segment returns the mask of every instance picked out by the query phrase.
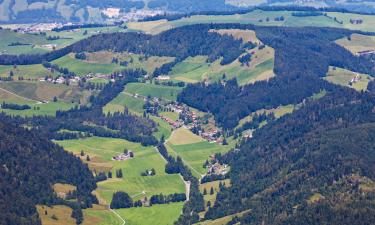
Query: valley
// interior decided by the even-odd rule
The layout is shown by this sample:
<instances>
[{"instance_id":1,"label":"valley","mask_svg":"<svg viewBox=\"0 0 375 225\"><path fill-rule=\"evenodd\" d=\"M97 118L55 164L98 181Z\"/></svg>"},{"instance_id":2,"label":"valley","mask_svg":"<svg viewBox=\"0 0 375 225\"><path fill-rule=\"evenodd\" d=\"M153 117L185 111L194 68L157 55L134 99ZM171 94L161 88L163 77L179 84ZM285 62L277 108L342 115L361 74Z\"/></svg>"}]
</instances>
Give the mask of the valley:
<instances>
[{"instance_id":1,"label":"valley","mask_svg":"<svg viewBox=\"0 0 375 225\"><path fill-rule=\"evenodd\" d=\"M26 202L21 220L34 224L165 225L194 224L198 225L245 224L309 224L307 218L329 224L357 224L354 219L375 212L373 195L375 177L372 166L374 160L375 88L375 16L342 12L303 12L288 10L256 10L244 13L217 15L191 15L171 20L159 18L110 26L72 29L31 34L8 30L6 24L0 31L0 155L0 174L4 175L0 188L4 194L14 189L12 195L4 196L4 202L11 202L16 195L15 207L10 207L0 215L12 220L20 215L22 202ZM375 219L368 215L364 224L371 224ZM17 150L14 155L7 147ZM324 208L324 213L313 213ZM364 21L355 24L354 19Z\"/></svg>"}]
</instances>

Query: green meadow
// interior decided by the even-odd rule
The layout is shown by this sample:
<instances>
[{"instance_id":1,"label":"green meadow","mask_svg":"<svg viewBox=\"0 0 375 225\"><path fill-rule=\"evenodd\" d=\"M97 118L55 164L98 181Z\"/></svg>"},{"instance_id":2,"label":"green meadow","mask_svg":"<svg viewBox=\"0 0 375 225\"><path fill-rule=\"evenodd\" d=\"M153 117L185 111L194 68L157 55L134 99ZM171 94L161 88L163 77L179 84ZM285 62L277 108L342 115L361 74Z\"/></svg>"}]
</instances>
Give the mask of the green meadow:
<instances>
[{"instance_id":1,"label":"green meadow","mask_svg":"<svg viewBox=\"0 0 375 225\"><path fill-rule=\"evenodd\" d=\"M0 109L0 112L3 112L10 115L17 116L28 117L41 115L39 116L55 116L57 110L64 111L69 110L75 106L75 104L58 101L59 102L38 103L31 103L33 104L28 103L28 104L31 108L32 109L22 110Z\"/></svg>"},{"instance_id":2,"label":"green meadow","mask_svg":"<svg viewBox=\"0 0 375 225\"><path fill-rule=\"evenodd\" d=\"M256 10L245 14L225 15L198 15L187 17L172 21L163 20L147 22L132 22L127 24L129 29L142 31L147 33L156 34L175 27L200 23L234 23L253 24L263 26L293 26L297 27L306 26L334 27L373 32L375 31L375 21L373 15L365 15L346 13L327 12L327 16L297 17L292 16L293 11L268 11ZM356 25L350 23L350 18L357 19L361 19L364 21L362 24ZM275 21L275 17L284 16L284 21ZM343 22L342 24L334 20L334 17Z\"/></svg>"},{"instance_id":3,"label":"green meadow","mask_svg":"<svg viewBox=\"0 0 375 225\"><path fill-rule=\"evenodd\" d=\"M159 205L154 205L151 207L133 208L116 210L116 212L120 214L121 217L125 219L127 225L173 225L178 218L182 211L183 203L174 203Z\"/></svg>"},{"instance_id":4,"label":"green meadow","mask_svg":"<svg viewBox=\"0 0 375 225\"><path fill-rule=\"evenodd\" d=\"M0 65L0 77L8 77L11 71L13 72L13 79L17 79L21 77L25 79L39 80L41 78L45 78L46 75L55 77L59 75L60 74L56 72L54 74L45 68L40 64L35 64L33 65L17 65L17 67Z\"/></svg>"},{"instance_id":5,"label":"green meadow","mask_svg":"<svg viewBox=\"0 0 375 225\"><path fill-rule=\"evenodd\" d=\"M112 171L114 177L98 183L98 187L96 191L103 203L110 204L113 193L117 191L125 191L135 199L139 199L145 196L149 197L153 195L162 193L164 194L181 193L185 193L185 186L178 174L169 175L164 172L165 162L161 157L154 147L145 147L139 144L120 139L92 137L87 139L57 141L58 144L62 146L67 150L79 155L82 150L92 158L88 163L85 156L81 159L86 162L92 170L101 171ZM124 161L113 161L112 157L122 153L125 148L134 152L135 157ZM141 172L153 168L157 171L155 176L141 176ZM115 169L122 169L123 173L123 178L115 178Z\"/></svg>"},{"instance_id":6,"label":"green meadow","mask_svg":"<svg viewBox=\"0 0 375 225\"><path fill-rule=\"evenodd\" d=\"M149 96L159 98L161 99L175 101L177 98L177 96L182 89L181 87L169 86L159 85L147 83L128 83L125 88L125 92L127 92L133 94L138 94L142 96Z\"/></svg>"},{"instance_id":7,"label":"green meadow","mask_svg":"<svg viewBox=\"0 0 375 225\"><path fill-rule=\"evenodd\" d=\"M223 153L227 152L231 148L233 144L231 143L228 145L222 145L215 143L211 143L194 134L189 130L184 128L180 128L173 131L172 135L168 140L166 144L167 149L171 155L175 157L180 156L183 160L185 164L190 167L194 175L199 178L207 172L203 165L210 155L217 153Z\"/></svg>"},{"instance_id":8,"label":"green meadow","mask_svg":"<svg viewBox=\"0 0 375 225\"><path fill-rule=\"evenodd\" d=\"M116 71L118 71L124 68L124 67L118 65L113 63L106 64L92 63L83 60L75 59L73 54L69 54L53 61L51 63L56 64L60 66L60 67L67 68L72 72L76 73L79 76L84 76L90 73L93 73L110 74Z\"/></svg>"},{"instance_id":9,"label":"green meadow","mask_svg":"<svg viewBox=\"0 0 375 225\"><path fill-rule=\"evenodd\" d=\"M335 84L336 84L352 88L358 91L367 90L368 83L372 80L375 79L367 74L363 74L355 73L351 71L339 68L336 68L330 67L329 71L324 79ZM348 83L358 74L359 78L360 78L358 82L356 82L351 85Z\"/></svg>"},{"instance_id":10,"label":"green meadow","mask_svg":"<svg viewBox=\"0 0 375 225\"><path fill-rule=\"evenodd\" d=\"M127 107L130 112L133 113L138 114L138 115L142 114L144 110L143 109L144 102L142 99L136 98L130 95L123 92L122 92L115 98L104 107L103 106L103 111L105 114L110 113L119 112L123 112L125 107Z\"/></svg>"},{"instance_id":11,"label":"green meadow","mask_svg":"<svg viewBox=\"0 0 375 225\"><path fill-rule=\"evenodd\" d=\"M77 101L85 102L89 95L91 91L84 90L76 85L71 85L55 84L47 82L41 82L19 81L13 81L11 82L6 82L0 83L0 88L3 89L3 92L7 92L15 96L33 101L52 101L55 96L61 101L68 102L79 102Z\"/></svg>"},{"instance_id":12,"label":"green meadow","mask_svg":"<svg viewBox=\"0 0 375 225\"><path fill-rule=\"evenodd\" d=\"M176 145L168 144L171 149L178 155L189 165L193 168L193 172L195 172L195 174L199 173L199 175L203 175L207 172L203 165L210 155L217 153L224 153L228 151L230 147L221 145L214 143L210 143L206 141L201 142L182 145Z\"/></svg>"},{"instance_id":13,"label":"green meadow","mask_svg":"<svg viewBox=\"0 0 375 225\"><path fill-rule=\"evenodd\" d=\"M157 126L158 131L154 133L154 135L157 139L161 139L161 138L163 135L165 139L168 139L171 135L172 131L172 127L166 122L158 117L152 116L150 116L150 119L157 123L158 127Z\"/></svg>"}]
</instances>

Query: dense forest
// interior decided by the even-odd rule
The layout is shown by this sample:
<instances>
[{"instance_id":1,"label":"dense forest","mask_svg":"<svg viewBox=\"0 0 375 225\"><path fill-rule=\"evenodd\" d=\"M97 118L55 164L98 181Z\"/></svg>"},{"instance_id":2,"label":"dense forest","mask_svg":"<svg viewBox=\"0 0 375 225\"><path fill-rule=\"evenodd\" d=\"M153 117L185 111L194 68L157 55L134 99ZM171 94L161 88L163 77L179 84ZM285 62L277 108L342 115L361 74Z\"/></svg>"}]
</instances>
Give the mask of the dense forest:
<instances>
[{"instance_id":1,"label":"dense forest","mask_svg":"<svg viewBox=\"0 0 375 225\"><path fill-rule=\"evenodd\" d=\"M96 198L90 193L97 187L93 176L87 166L81 163L80 159L67 152L60 147L54 144L45 137L34 131L28 131L22 128L17 127L4 123L2 119L0 122L0 191L0 224L8 225L31 224L40 224L35 207L36 204L46 204L48 205L56 203L69 205L75 210L81 211L81 207L90 207L92 203L97 203ZM53 194L52 185L56 183L66 183L76 185L78 202L66 202L59 199ZM81 218L76 218L78 222Z\"/></svg>"},{"instance_id":2,"label":"dense forest","mask_svg":"<svg viewBox=\"0 0 375 225\"><path fill-rule=\"evenodd\" d=\"M250 208L252 212L241 219L241 223L250 224L373 224L375 208L373 191L375 190L373 163L375 159L375 96L370 93L359 93L345 88L329 94L318 100L308 100L302 108L291 114L269 123L255 132L253 138L241 144L240 151L232 151L221 159L231 165L230 177L233 185L220 192L214 205L206 214L206 219L212 219L242 211Z\"/></svg>"},{"instance_id":3,"label":"dense forest","mask_svg":"<svg viewBox=\"0 0 375 225\"><path fill-rule=\"evenodd\" d=\"M259 109L266 109L275 108L281 105L296 104L322 90L332 91L338 87L319 78L324 77L328 71L329 66L335 66L348 69L352 71L375 75L375 69L373 63L370 59L355 56L345 49L334 43L335 40L350 35L351 31L339 29L323 28L298 28L276 27L254 27L247 25L223 24L221 25L209 25L213 28L254 28L259 39L264 43L275 49L275 60L274 71L277 76L267 81L262 81L240 87L235 80L210 84L200 83L188 85L180 94L178 100L203 111L208 111L214 114L216 121L226 129L230 129L236 126L240 119Z\"/></svg>"},{"instance_id":4,"label":"dense forest","mask_svg":"<svg viewBox=\"0 0 375 225\"><path fill-rule=\"evenodd\" d=\"M112 50L118 52L126 51L130 52L143 54L151 56L168 56L175 57L178 62L190 56L207 55L211 62L222 57L221 64L227 64L233 61L243 52L246 45L242 44L242 40L236 40L232 37L227 35L223 35L213 32L209 32L210 27L205 25L194 25L192 26L186 26L169 30L155 36L138 33L123 33L99 34L80 41L69 46L46 54L24 55L0 55L0 64L10 65L35 64L53 60L61 57L71 52L77 53L86 51L90 52L104 50Z\"/></svg>"}]
</instances>

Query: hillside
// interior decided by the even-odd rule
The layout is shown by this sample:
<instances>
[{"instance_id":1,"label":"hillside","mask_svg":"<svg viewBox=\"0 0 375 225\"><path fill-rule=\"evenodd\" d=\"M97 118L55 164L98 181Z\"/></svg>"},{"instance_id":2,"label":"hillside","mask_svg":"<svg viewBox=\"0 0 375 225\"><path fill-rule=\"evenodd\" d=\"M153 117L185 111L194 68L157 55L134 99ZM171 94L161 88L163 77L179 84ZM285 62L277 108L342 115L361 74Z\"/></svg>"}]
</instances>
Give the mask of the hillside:
<instances>
[{"instance_id":1,"label":"hillside","mask_svg":"<svg viewBox=\"0 0 375 225\"><path fill-rule=\"evenodd\" d=\"M0 172L1 176L0 181L0 224L40 224L35 205L38 204L62 204L71 206L77 213L76 220L82 220L82 216L81 207L85 208L90 206L97 201L95 197L91 195L91 192L96 186L94 179L87 166L84 166L76 157L54 144L45 137L40 137L37 132L31 132L24 129L0 122ZM57 199L51 186L56 183L63 183L75 185L77 188L77 197L81 203L74 201L70 202Z\"/></svg>"},{"instance_id":2,"label":"hillside","mask_svg":"<svg viewBox=\"0 0 375 225\"><path fill-rule=\"evenodd\" d=\"M234 9L227 4L243 5L250 1L153 0L149 1L48 1L28 0L34 10L40 5L59 4L55 9L42 6L42 10L59 10L62 4L69 19L69 7L74 7L76 14L84 15L86 11L102 14L115 13L121 7L120 16L135 15L147 6L180 13L155 16L143 21L104 26L100 24L68 25L56 30L30 34L30 30L49 25L26 25L16 32L7 29L18 25L4 25L0 35L0 67L0 224L87 225L130 225L286 224L375 224L375 176L373 164L375 160L375 68L374 15L356 14L336 9L315 10L285 6L274 8L255 8L237 13L216 11ZM253 4L284 5L296 1L260 0ZM319 6L319 1L299 1L298 4ZM20 1L0 0L0 4L17 5ZM184 14L206 8L216 12ZM33 13L43 15L48 22L55 20L41 11ZM118 19L107 16L99 19L114 22ZM34 16L27 21L39 21L38 16ZM142 9L135 13L131 8ZM326 5L335 3L325 0Z\"/></svg>"},{"instance_id":3,"label":"hillside","mask_svg":"<svg viewBox=\"0 0 375 225\"><path fill-rule=\"evenodd\" d=\"M373 203L374 177L373 163L375 159L374 151L375 147L374 143L375 119L374 109L375 105L374 96L369 94L359 94L347 89L333 93L317 101L309 102L301 109L290 115L284 117L258 130L250 140L242 144L239 151L228 154L223 160L229 162L232 167L231 175L232 187L223 190L218 194L216 204L206 213L206 218L211 219L250 209L251 213L241 218L241 224L349 224L373 224L374 218L372 217L375 207Z\"/></svg>"},{"instance_id":4,"label":"hillside","mask_svg":"<svg viewBox=\"0 0 375 225\"><path fill-rule=\"evenodd\" d=\"M309 1L283 0L259 0L255 1L251 0L134 0L116 1L110 0L100 1L96 0L92 1L60 0L22 0L18 1L2 0L0 3L0 21L7 23L57 22L80 22L99 23L116 19L138 19L150 15L160 14L164 12L173 13L179 13L216 12L230 11L259 6L295 6L324 7L333 7L358 12L372 13L375 12L375 5L373 1L369 0L351 1L347 0L338 2L333 0L328 1L318 0Z\"/></svg>"}]
</instances>

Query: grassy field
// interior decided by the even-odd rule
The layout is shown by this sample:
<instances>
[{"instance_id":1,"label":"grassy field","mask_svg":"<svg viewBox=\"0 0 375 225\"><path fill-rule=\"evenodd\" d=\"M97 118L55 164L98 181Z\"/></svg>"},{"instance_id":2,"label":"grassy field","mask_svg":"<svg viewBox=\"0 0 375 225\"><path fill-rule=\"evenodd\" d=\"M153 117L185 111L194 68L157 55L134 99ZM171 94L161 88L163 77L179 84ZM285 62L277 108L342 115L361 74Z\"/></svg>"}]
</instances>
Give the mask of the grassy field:
<instances>
[{"instance_id":1,"label":"grassy field","mask_svg":"<svg viewBox=\"0 0 375 225\"><path fill-rule=\"evenodd\" d=\"M144 102L142 99L136 98L128 94L126 94L122 92L117 96L102 109L105 114L110 113L118 112L122 112L124 111L124 107L127 107L131 113L134 113L139 115L143 113L144 109L143 108Z\"/></svg>"},{"instance_id":2,"label":"grassy field","mask_svg":"<svg viewBox=\"0 0 375 225\"><path fill-rule=\"evenodd\" d=\"M154 136L159 139L160 139L163 135L165 139L167 139L171 136L172 132L172 127L166 122L158 117L152 116L149 117L158 124L158 131L154 133Z\"/></svg>"},{"instance_id":3,"label":"grassy field","mask_svg":"<svg viewBox=\"0 0 375 225\"><path fill-rule=\"evenodd\" d=\"M255 31L251 30L232 29L222 29L218 30L209 30L212 32L216 32L222 35L229 35L233 37L238 40L242 40L244 43L251 42L255 44L261 44L261 42L257 37Z\"/></svg>"},{"instance_id":4,"label":"grassy field","mask_svg":"<svg viewBox=\"0 0 375 225\"><path fill-rule=\"evenodd\" d=\"M185 128L181 127L183 128L175 129L168 141L168 143L172 144L173 145L180 145L191 144L200 142L204 141L204 139L194 134L189 130Z\"/></svg>"},{"instance_id":5,"label":"grassy field","mask_svg":"<svg viewBox=\"0 0 375 225\"><path fill-rule=\"evenodd\" d=\"M118 71L122 69L124 69L124 67L117 65L119 64L110 63L106 64L100 63L91 63L83 60L75 59L73 54L69 54L53 61L51 63L56 64L60 66L60 67L67 68L71 71L75 73L79 76L84 76L90 73L92 73L97 74L95 73L104 74L110 74L114 72L114 71Z\"/></svg>"},{"instance_id":6,"label":"grassy field","mask_svg":"<svg viewBox=\"0 0 375 225\"><path fill-rule=\"evenodd\" d=\"M63 197L64 196L70 192L74 191L75 189L76 191L76 187L73 185L67 184L57 183L53 185L53 189L55 193L59 196Z\"/></svg>"},{"instance_id":7,"label":"grassy field","mask_svg":"<svg viewBox=\"0 0 375 225\"><path fill-rule=\"evenodd\" d=\"M1 39L0 46L0 53L13 54L32 54L43 53L53 50L46 47L47 44L51 44L56 45L56 49L62 48L83 39L99 33L117 32L118 31L122 32L127 31L119 27L101 27L99 28L94 28L80 29L73 31L64 31L60 32L48 31L47 30L46 35L36 34L27 34L19 33L6 29L0 30L0 35ZM61 38L57 40L47 40L47 36L58 36ZM24 45L8 46L12 44L17 42L28 45ZM12 27L12 25L1 25L7 27ZM87 35L84 35L85 30L87 31Z\"/></svg>"},{"instance_id":8,"label":"grassy field","mask_svg":"<svg viewBox=\"0 0 375 225\"><path fill-rule=\"evenodd\" d=\"M268 46L260 50L256 48L250 51L253 55L249 66L243 65L237 60L229 64L225 65L220 65L220 59L210 63L207 62L207 57L204 56L190 57L179 63L175 66L169 74L173 80L191 83L199 82L205 80L211 81L211 82L220 80L225 73L227 79L236 78L239 84L242 85L262 80L266 80L274 76L273 70L274 66L274 50Z\"/></svg>"},{"instance_id":9,"label":"grassy field","mask_svg":"<svg viewBox=\"0 0 375 225\"><path fill-rule=\"evenodd\" d=\"M178 174L169 175L164 172L165 162L153 147L144 147L137 143L130 142L120 139L92 137L87 139L59 141L57 143L69 151L79 154L82 150L92 158L88 163L85 156L81 159L88 164L92 170L101 171L107 171L111 170L115 175L115 169L122 169L124 176L123 178L114 178L98 183L97 193L101 202L106 204L110 203L113 193L120 190L128 193L136 199L138 199L144 196L150 197L151 195L163 193L165 194L178 193L185 193L185 187L181 179ZM112 157L117 155L123 152L125 148L134 152L135 158L124 161L113 161ZM144 171L152 168L156 169L156 175L147 177L139 175ZM145 195L141 194L144 190Z\"/></svg>"},{"instance_id":10,"label":"grassy field","mask_svg":"<svg viewBox=\"0 0 375 225\"><path fill-rule=\"evenodd\" d=\"M203 75L208 72L209 68L209 64L205 61L207 61L207 57L203 56L198 56L196 57L190 57L179 63L175 66L173 67L171 72L169 74L173 80L174 79L180 81L191 83L199 82L203 80Z\"/></svg>"},{"instance_id":11,"label":"grassy field","mask_svg":"<svg viewBox=\"0 0 375 225\"><path fill-rule=\"evenodd\" d=\"M42 225L63 225L61 224L68 225L73 225L77 224L75 219L71 217L72 209L66 206L61 205L57 205L49 207L44 205L37 205L37 210L42 223ZM52 218L53 216L57 219Z\"/></svg>"},{"instance_id":12,"label":"grassy field","mask_svg":"<svg viewBox=\"0 0 375 225\"><path fill-rule=\"evenodd\" d=\"M351 71L339 68L336 68L330 67L329 71L324 79L335 84L336 84L348 87L353 88L358 91L365 90L367 90L368 83L372 80L375 79L370 76L365 74L358 74L360 78L359 82L354 83L350 86L349 83L353 77L355 77L357 73L355 73Z\"/></svg>"},{"instance_id":13,"label":"grassy field","mask_svg":"<svg viewBox=\"0 0 375 225\"><path fill-rule=\"evenodd\" d=\"M201 222L196 223L195 225L221 225L226 224L232 220L235 216L240 217L244 215L246 213L250 212L250 210L247 210L245 211L231 215L216 219L217 220L209 220Z\"/></svg>"},{"instance_id":14,"label":"grassy field","mask_svg":"<svg viewBox=\"0 0 375 225\"><path fill-rule=\"evenodd\" d=\"M155 69L161 66L166 63L173 61L174 57L161 57L155 56L145 57L144 55L125 52L118 53L109 51L98 51L100 52L86 53L87 58L86 62L101 64L111 64L113 59L113 58L117 58L121 62L128 62L127 68L133 69L138 68L144 69L146 71L150 74L154 72Z\"/></svg>"},{"instance_id":15,"label":"grassy field","mask_svg":"<svg viewBox=\"0 0 375 225\"><path fill-rule=\"evenodd\" d=\"M1 39L0 44L0 53L11 54L33 54L47 52L47 50L38 47L38 45L41 45L47 43L46 38L40 35L28 34L17 33L9 30L3 29L4 30L0 30L0 35ZM13 43L15 43L18 42L24 44L29 44L27 45L23 45L9 46Z\"/></svg>"},{"instance_id":16,"label":"grassy field","mask_svg":"<svg viewBox=\"0 0 375 225\"><path fill-rule=\"evenodd\" d=\"M352 34L350 38L350 40L347 38L343 38L336 41L336 43L344 47L350 51L354 54L355 54L362 51L375 50L375 36L370 36L359 34Z\"/></svg>"},{"instance_id":17,"label":"grassy field","mask_svg":"<svg viewBox=\"0 0 375 225\"><path fill-rule=\"evenodd\" d=\"M169 203L171 204L158 205L154 205L151 207L134 208L126 209L121 209L115 211L120 214L125 220L127 225L172 225L178 218L182 211L183 203Z\"/></svg>"},{"instance_id":18,"label":"grassy field","mask_svg":"<svg viewBox=\"0 0 375 225\"><path fill-rule=\"evenodd\" d=\"M168 146L188 164L188 165L194 169L192 172L199 173L197 174L202 175L206 173L206 168L203 168L203 165L210 155L217 153L225 153L230 149L229 146L225 146L214 143L210 143L206 141L194 143L193 144L175 145L168 143Z\"/></svg>"},{"instance_id":19,"label":"grassy field","mask_svg":"<svg viewBox=\"0 0 375 225\"><path fill-rule=\"evenodd\" d=\"M159 114L162 116L164 116L174 121L178 120L179 118L179 114L175 112L160 112Z\"/></svg>"},{"instance_id":20,"label":"grassy field","mask_svg":"<svg viewBox=\"0 0 375 225\"><path fill-rule=\"evenodd\" d=\"M264 113L268 114L270 113L274 113L276 119L277 119L285 115L293 112L295 108L295 106L293 105L287 105L283 106L280 106L276 108L272 109L262 109L255 111L257 112L252 113L249 115L240 120L238 125L235 127L237 128L241 127L244 123L251 121L252 119L255 114L260 114ZM324 93L320 93L316 95L318 96L314 96L314 98L317 98Z\"/></svg>"},{"instance_id":21,"label":"grassy field","mask_svg":"<svg viewBox=\"0 0 375 225\"><path fill-rule=\"evenodd\" d=\"M182 89L181 87L168 86L151 84L149 83L128 83L125 88L125 92L127 92L133 94L138 94L142 96L149 96L167 100L171 100L175 101L177 99L177 95L179 94Z\"/></svg>"},{"instance_id":22,"label":"grassy field","mask_svg":"<svg viewBox=\"0 0 375 225\"><path fill-rule=\"evenodd\" d=\"M113 212L109 211L107 207L103 205L93 205L93 207L91 208L85 209L83 210L84 220L82 224L83 225L94 225L92 224L99 225L123 225L123 223Z\"/></svg>"},{"instance_id":23,"label":"grassy field","mask_svg":"<svg viewBox=\"0 0 375 225\"><path fill-rule=\"evenodd\" d=\"M167 149L172 156L180 156L184 161L192 170L193 174L199 178L206 173L206 169L202 167L204 163L209 157L209 156L215 153L223 153L228 151L233 145L226 145L226 146L214 143L210 143L199 136L195 135L189 130L185 128L180 128L173 131L171 136L168 140L166 145Z\"/></svg>"},{"instance_id":24,"label":"grassy field","mask_svg":"<svg viewBox=\"0 0 375 225\"><path fill-rule=\"evenodd\" d=\"M23 110L22 110L0 109L0 112L3 112L9 115L27 117L35 116L39 115L54 116L56 115L56 111L60 110L61 111L65 111L70 109L74 107L76 105L72 103L67 103L59 101L58 102L40 103L27 104L31 107L31 109ZM0 102L2 102L2 99L0 99Z\"/></svg>"},{"instance_id":25,"label":"grassy field","mask_svg":"<svg viewBox=\"0 0 375 225\"><path fill-rule=\"evenodd\" d=\"M266 11L256 10L247 14L224 15L214 16L200 15L182 18L182 19L171 21L162 20L149 22L133 22L127 24L130 29L142 31L148 33L155 34L173 28L191 24L204 23L235 23L252 24L266 26L295 26L299 27L304 26L312 26L335 27L374 32L375 30L375 20L373 15L364 15L345 13L341 13L327 12L328 16L300 17L296 17L292 16L293 11ZM354 25L350 23L350 18L355 19L363 19L363 23L359 25ZM286 19L283 21L275 21L275 18L282 16ZM334 21L334 17L343 22L342 24Z\"/></svg>"},{"instance_id":26,"label":"grassy field","mask_svg":"<svg viewBox=\"0 0 375 225\"><path fill-rule=\"evenodd\" d=\"M31 99L35 101L52 101L55 96L60 100L66 102L79 102L77 101L85 102L85 99L91 94L86 90L81 90L78 86L74 85L69 85L69 86L61 84L56 84L45 82L40 82L18 81L11 82L6 82L0 83L0 88L8 91L24 98Z\"/></svg>"},{"instance_id":27,"label":"grassy field","mask_svg":"<svg viewBox=\"0 0 375 225\"><path fill-rule=\"evenodd\" d=\"M14 74L13 79L16 80L21 77L25 79L38 80L41 78L45 78L45 76L50 76L55 77L59 75L59 73L53 73L48 70L45 68L40 64L37 64L33 65L19 65L15 68L12 66L6 66L0 65L0 77L8 77L10 73L11 70Z\"/></svg>"}]
</instances>

